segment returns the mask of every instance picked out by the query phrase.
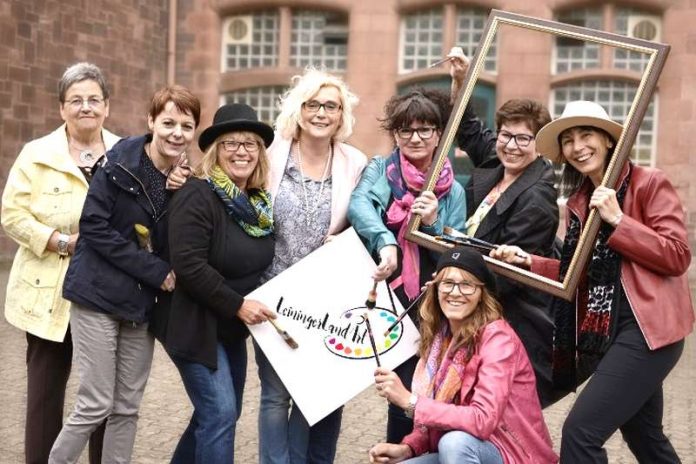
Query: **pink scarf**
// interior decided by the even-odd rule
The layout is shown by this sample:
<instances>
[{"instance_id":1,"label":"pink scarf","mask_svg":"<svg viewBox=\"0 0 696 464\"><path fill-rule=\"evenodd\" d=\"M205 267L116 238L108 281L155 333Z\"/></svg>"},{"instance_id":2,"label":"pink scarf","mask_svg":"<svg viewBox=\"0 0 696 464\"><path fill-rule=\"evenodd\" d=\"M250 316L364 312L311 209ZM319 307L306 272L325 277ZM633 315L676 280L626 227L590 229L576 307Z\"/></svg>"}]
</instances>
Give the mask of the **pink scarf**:
<instances>
[{"instance_id":1,"label":"pink scarf","mask_svg":"<svg viewBox=\"0 0 696 464\"><path fill-rule=\"evenodd\" d=\"M394 289L403 283L405 293L411 301L419 294L420 286L420 257L417 245L404 239L411 216L411 207L415 199L422 191L426 181L424 173L420 171L403 156L397 147L386 162L386 176L392 192L393 200L386 213L388 226L398 227L397 241L403 253L402 271L401 276L391 283ZM450 191L454 178L450 160L446 159L433 192L439 200Z\"/></svg>"},{"instance_id":2,"label":"pink scarf","mask_svg":"<svg viewBox=\"0 0 696 464\"><path fill-rule=\"evenodd\" d=\"M445 326L436 336L426 358L420 358L417 364L412 381L412 390L415 394L450 404L454 403L456 398L460 391L467 363L466 358L466 349L460 348L453 356L449 351L450 343L446 334L450 332ZM442 349L446 350L443 355Z\"/></svg>"}]
</instances>

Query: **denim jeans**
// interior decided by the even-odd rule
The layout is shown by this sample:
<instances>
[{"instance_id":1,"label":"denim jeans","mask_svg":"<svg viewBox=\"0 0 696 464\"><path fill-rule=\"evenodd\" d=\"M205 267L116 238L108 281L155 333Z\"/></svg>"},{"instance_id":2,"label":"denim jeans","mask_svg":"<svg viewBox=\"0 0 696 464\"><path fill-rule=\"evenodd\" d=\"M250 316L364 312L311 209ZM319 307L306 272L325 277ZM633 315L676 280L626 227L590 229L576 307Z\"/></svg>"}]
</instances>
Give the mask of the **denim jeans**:
<instances>
[{"instance_id":1,"label":"denim jeans","mask_svg":"<svg viewBox=\"0 0 696 464\"><path fill-rule=\"evenodd\" d=\"M405 464L503 464L503 459L499 451L491 442L481 440L463 431L452 431L443 435L438 443L438 453L426 454L402 462Z\"/></svg>"},{"instance_id":2,"label":"denim jeans","mask_svg":"<svg viewBox=\"0 0 696 464\"><path fill-rule=\"evenodd\" d=\"M342 415L342 407L332 413L310 428L306 420L297 407L291 404L291 397L281 380L260 348L254 342L254 347L261 387L261 395L258 424L259 436L259 464L331 464L335 456Z\"/></svg>"},{"instance_id":3,"label":"denim jeans","mask_svg":"<svg viewBox=\"0 0 696 464\"><path fill-rule=\"evenodd\" d=\"M213 370L199 363L187 361L170 353L171 358L179 371L187 393L194 407L194 411L188 426L179 441L171 461L174 464L210 464L234 462L234 446L236 422L241 413L244 386L246 378L247 352L245 339L233 342L217 342L217 370Z\"/></svg>"}]
</instances>

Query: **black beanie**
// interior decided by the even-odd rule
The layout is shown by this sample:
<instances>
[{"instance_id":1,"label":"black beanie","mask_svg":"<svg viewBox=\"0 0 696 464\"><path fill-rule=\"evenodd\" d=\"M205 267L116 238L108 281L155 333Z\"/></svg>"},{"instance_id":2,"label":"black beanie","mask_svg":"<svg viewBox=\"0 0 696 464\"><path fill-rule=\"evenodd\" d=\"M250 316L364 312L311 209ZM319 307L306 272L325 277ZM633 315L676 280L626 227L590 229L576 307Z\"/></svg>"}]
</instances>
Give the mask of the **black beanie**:
<instances>
[{"instance_id":1,"label":"black beanie","mask_svg":"<svg viewBox=\"0 0 696 464\"><path fill-rule=\"evenodd\" d=\"M466 247L456 247L443 253L438 261L436 269L438 273L445 267L456 267L461 269L470 273L480 280L487 288L491 293L495 293L496 289L496 283L494 275L487 267L482 255L478 252Z\"/></svg>"}]
</instances>

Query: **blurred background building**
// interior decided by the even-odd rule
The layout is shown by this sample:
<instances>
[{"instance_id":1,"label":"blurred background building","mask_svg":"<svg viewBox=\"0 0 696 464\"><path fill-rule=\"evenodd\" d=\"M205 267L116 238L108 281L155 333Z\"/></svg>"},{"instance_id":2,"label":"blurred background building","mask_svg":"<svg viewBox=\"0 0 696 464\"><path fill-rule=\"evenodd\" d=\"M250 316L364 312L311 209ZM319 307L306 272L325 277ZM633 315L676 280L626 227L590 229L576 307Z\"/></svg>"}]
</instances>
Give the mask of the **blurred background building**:
<instances>
[{"instance_id":1,"label":"blurred background building","mask_svg":"<svg viewBox=\"0 0 696 464\"><path fill-rule=\"evenodd\" d=\"M0 184L4 185L9 169L24 143L60 125L56 84L67 65L87 59L103 68L112 89L111 108L106 127L121 136L145 132L148 100L154 90L170 81L190 87L203 101L202 128L209 124L216 108L224 102L245 102L255 107L263 119L271 122L277 113L277 99L306 65L316 65L343 76L361 101L355 113L357 124L350 142L369 154L388 154L392 141L379 129L378 119L389 96L418 84L450 89L447 67L427 68L457 44L473 57L491 7L671 44L671 52L633 150L635 162L664 169L678 189L686 210L692 246L696 244L696 154L691 153L691 136L696 134L696 28L696 3L692 0L636 0L624 2L553 0L307 0L0 0ZM621 50L606 51L589 43L538 37L530 39L522 30L501 32L488 55L474 95L475 110L492 126L494 109L509 98L524 97L544 101L556 117L568 100L585 99L599 101L616 120L623 120L635 95L645 57ZM9 257L15 246L0 232L0 257Z\"/></svg>"}]
</instances>

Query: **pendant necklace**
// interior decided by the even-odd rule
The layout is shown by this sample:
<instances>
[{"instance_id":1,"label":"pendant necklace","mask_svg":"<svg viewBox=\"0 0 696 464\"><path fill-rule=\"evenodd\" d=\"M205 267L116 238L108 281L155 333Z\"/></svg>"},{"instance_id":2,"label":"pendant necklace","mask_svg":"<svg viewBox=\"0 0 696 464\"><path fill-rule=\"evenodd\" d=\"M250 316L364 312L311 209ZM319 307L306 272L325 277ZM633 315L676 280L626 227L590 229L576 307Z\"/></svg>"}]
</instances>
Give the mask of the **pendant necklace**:
<instances>
[{"instance_id":1,"label":"pendant necklace","mask_svg":"<svg viewBox=\"0 0 696 464\"><path fill-rule=\"evenodd\" d=\"M305 218L307 226L309 227L316 222L316 217L319 204L324 188L325 182L331 162L333 153L333 148L331 144L325 165L320 185L314 199L313 204L310 201L310 197L305 184L305 177L302 166L302 156L300 146L300 141L298 138L296 151L301 179L301 184L304 198L303 207L306 216Z\"/></svg>"},{"instance_id":2,"label":"pendant necklace","mask_svg":"<svg viewBox=\"0 0 696 464\"><path fill-rule=\"evenodd\" d=\"M79 152L78 157L79 163L84 166L92 166L96 160L97 156L94 151L90 148L83 149L77 147L71 143L69 138L69 146L75 151Z\"/></svg>"}]
</instances>

